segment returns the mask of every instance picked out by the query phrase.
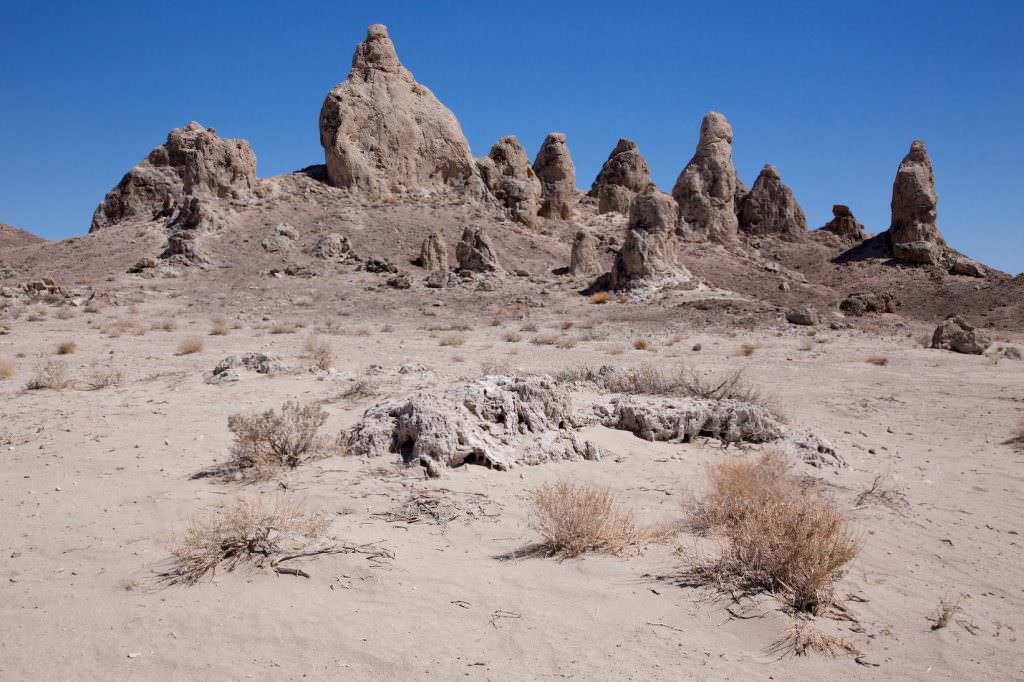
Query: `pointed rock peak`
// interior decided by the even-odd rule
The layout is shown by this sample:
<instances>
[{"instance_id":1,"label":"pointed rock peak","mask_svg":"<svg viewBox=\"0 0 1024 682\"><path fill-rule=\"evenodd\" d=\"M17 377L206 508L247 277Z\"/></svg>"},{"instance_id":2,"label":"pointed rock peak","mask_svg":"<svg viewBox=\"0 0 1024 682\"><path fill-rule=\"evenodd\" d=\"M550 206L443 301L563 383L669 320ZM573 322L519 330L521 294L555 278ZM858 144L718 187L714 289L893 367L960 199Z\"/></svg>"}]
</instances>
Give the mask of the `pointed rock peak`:
<instances>
[{"instance_id":1,"label":"pointed rock peak","mask_svg":"<svg viewBox=\"0 0 1024 682\"><path fill-rule=\"evenodd\" d=\"M859 241L863 240L865 236L863 226L857 222L849 206L836 204L832 206L833 219L824 226L824 229L843 238L855 241Z\"/></svg>"},{"instance_id":2,"label":"pointed rock peak","mask_svg":"<svg viewBox=\"0 0 1024 682\"><path fill-rule=\"evenodd\" d=\"M937 197L934 186L934 172L924 142L916 139L901 162L894 180L891 204L892 217L889 235L895 258L905 261L923 263L939 263L945 250L945 243L937 226Z\"/></svg>"},{"instance_id":3,"label":"pointed rock peak","mask_svg":"<svg viewBox=\"0 0 1024 682\"><path fill-rule=\"evenodd\" d=\"M759 179L761 177L777 180L781 180L781 177L778 171L773 165L769 164L765 164L762 169L759 175Z\"/></svg>"},{"instance_id":4,"label":"pointed rock peak","mask_svg":"<svg viewBox=\"0 0 1024 682\"><path fill-rule=\"evenodd\" d=\"M598 212L602 214L614 211L627 215L631 201L636 194L646 189L651 182L650 170L634 142L625 138L621 138L603 165L588 194L598 199Z\"/></svg>"},{"instance_id":5,"label":"pointed rock peak","mask_svg":"<svg viewBox=\"0 0 1024 682\"><path fill-rule=\"evenodd\" d=\"M912 161L920 163L925 162L931 162L927 152L926 146L923 140L918 139L913 141L907 154L903 162Z\"/></svg>"},{"instance_id":6,"label":"pointed rock peak","mask_svg":"<svg viewBox=\"0 0 1024 682\"><path fill-rule=\"evenodd\" d=\"M624 152L637 150L637 145L634 141L621 137L615 147L609 155L608 159L611 159Z\"/></svg>"},{"instance_id":7,"label":"pointed rock peak","mask_svg":"<svg viewBox=\"0 0 1024 682\"><path fill-rule=\"evenodd\" d=\"M807 233L806 217L789 187L782 183L780 174L774 166L766 164L762 169L750 192L740 201L739 220L739 229L745 233L759 235L774 234L793 239L802 239Z\"/></svg>"},{"instance_id":8,"label":"pointed rock peak","mask_svg":"<svg viewBox=\"0 0 1024 682\"><path fill-rule=\"evenodd\" d=\"M390 39L385 24L373 24L368 28L366 40L358 44L352 59L352 73L365 73L373 70L397 74L402 70L394 45Z\"/></svg>"},{"instance_id":9,"label":"pointed rock peak","mask_svg":"<svg viewBox=\"0 0 1024 682\"><path fill-rule=\"evenodd\" d=\"M724 115L718 112L709 112L702 120L700 135L699 148L716 143L724 142L731 145L733 141L733 131L728 121Z\"/></svg>"},{"instance_id":10,"label":"pointed rock peak","mask_svg":"<svg viewBox=\"0 0 1024 682\"><path fill-rule=\"evenodd\" d=\"M533 165L533 169L542 186L542 201L539 213L542 217L566 220L570 219L576 202L575 169L566 142L565 133L553 132L548 134L538 153Z\"/></svg>"}]
</instances>

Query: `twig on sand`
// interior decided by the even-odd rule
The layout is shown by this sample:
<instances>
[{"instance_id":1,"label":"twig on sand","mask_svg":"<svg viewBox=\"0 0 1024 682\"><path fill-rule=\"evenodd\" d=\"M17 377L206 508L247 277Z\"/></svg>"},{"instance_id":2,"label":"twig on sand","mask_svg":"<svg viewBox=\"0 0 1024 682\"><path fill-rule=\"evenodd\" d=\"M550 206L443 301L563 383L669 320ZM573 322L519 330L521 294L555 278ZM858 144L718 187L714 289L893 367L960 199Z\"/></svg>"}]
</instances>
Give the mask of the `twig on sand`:
<instances>
[{"instance_id":1,"label":"twig on sand","mask_svg":"<svg viewBox=\"0 0 1024 682\"><path fill-rule=\"evenodd\" d=\"M667 628L668 629L679 632L685 632L684 630L675 626L666 623L660 622L653 622L649 621L645 623L650 626Z\"/></svg>"}]
</instances>

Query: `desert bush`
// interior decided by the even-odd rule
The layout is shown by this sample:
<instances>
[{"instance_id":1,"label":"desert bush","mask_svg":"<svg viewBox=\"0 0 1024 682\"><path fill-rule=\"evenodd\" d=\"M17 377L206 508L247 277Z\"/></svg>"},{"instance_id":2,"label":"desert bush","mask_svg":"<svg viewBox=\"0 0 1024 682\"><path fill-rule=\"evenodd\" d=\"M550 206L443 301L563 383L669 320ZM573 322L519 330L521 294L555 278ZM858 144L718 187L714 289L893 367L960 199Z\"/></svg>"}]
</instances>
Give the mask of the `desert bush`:
<instances>
[{"instance_id":1,"label":"desert bush","mask_svg":"<svg viewBox=\"0 0 1024 682\"><path fill-rule=\"evenodd\" d=\"M75 308L68 306L62 306L57 313L57 318L61 320L66 320L74 318L76 316L77 312Z\"/></svg>"},{"instance_id":2,"label":"desert bush","mask_svg":"<svg viewBox=\"0 0 1024 682\"><path fill-rule=\"evenodd\" d=\"M448 334L440 338L439 343L440 346L457 347L464 345L466 339L462 336L457 334Z\"/></svg>"},{"instance_id":3,"label":"desert bush","mask_svg":"<svg viewBox=\"0 0 1024 682\"><path fill-rule=\"evenodd\" d=\"M158 331L170 332L176 330L177 326L176 322L172 319L168 318L154 322L151 326L151 330Z\"/></svg>"},{"instance_id":4,"label":"desert bush","mask_svg":"<svg viewBox=\"0 0 1024 682\"><path fill-rule=\"evenodd\" d=\"M845 567L858 553L859 542L833 504L818 493L803 486L781 455L770 451L755 461L723 462L709 469L710 490L691 512L691 524L696 528L720 533L725 543L722 554L715 562L695 567L694 574L726 591L769 591L782 597L796 610L814 612L832 603L834 585Z\"/></svg>"},{"instance_id":5,"label":"desert bush","mask_svg":"<svg viewBox=\"0 0 1024 682\"><path fill-rule=\"evenodd\" d=\"M219 569L229 572L247 564L260 568L267 564L274 565L288 555L308 548L324 538L330 521L324 514L310 512L297 502L278 497L269 500L261 498L252 499L240 498L219 508L206 518L193 520L176 546L171 549L172 566L158 576L166 584L194 584L208 574L213 575Z\"/></svg>"},{"instance_id":6,"label":"desert bush","mask_svg":"<svg viewBox=\"0 0 1024 682\"><path fill-rule=\"evenodd\" d=\"M211 321L211 324L209 334L215 336L225 336L229 334L231 330L230 324L224 318L216 318Z\"/></svg>"},{"instance_id":7,"label":"desert bush","mask_svg":"<svg viewBox=\"0 0 1024 682\"><path fill-rule=\"evenodd\" d=\"M650 342L645 339L639 338L634 340L632 344L634 349L639 350L648 350L650 347Z\"/></svg>"},{"instance_id":8,"label":"desert bush","mask_svg":"<svg viewBox=\"0 0 1024 682\"><path fill-rule=\"evenodd\" d=\"M512 373L512 369L510 363L506 360L491 359L482 361L480 368L481 374L485 376L498 375L508 375Z\"/></svg>"},{"instance_id":9,"label":"desert bush","mask_svg":"<svg viewBox=\"0 0 1024 682\"><path fill-rule=\"evenodd\" d=\"M758 347L757 345L751 342L744 342L740 347L737 353L739 356L746 357L752 356L756 351Z\"/></svg>"},{"instance_id":10,"label":"desert bush","mask_svg":"<svg viewBox=\"0 0 1024 682\"><path fill-rule=\"evenodd\" d=\"M574 557L589 551L618 554L642 541L644 534L638 527L632 512L622 508L611 491L580 484L558 482L546 484L530 492L530 501L532 508L531 525L541 536L541 544L549 554L563 558Z\"/></svg>"},{"instance_id":11,"label":"desert bush","mask_svg":"<svg viewBox=\"0 0 1024 682\"><path fill-rule=\"evenodd\" d=\"M204 350L204 342L202 338L197 336L187 337L180 342L177 348L177 355L185 355L199 353Z\"/></svg>"},{"instance_id":12,"label":"desert bush","mask_svg":"<svg viewBox=\"0 0 1024 682\"><path fill-rule=\"evenodd\" d=\"M383 333L391 333L395 331L395 327L391 324L383 324L380 330Z\"/></svg>"},{"instance_id":13,"label":"desert bush","mask_svg":"<svg viewBox=\"0 0 1024 682\"><path fill-rule=\"evenodd\" d=\"M14 363L7 361L0 361L0 380L10 380L15 376L16 370Z\"/></svg>"},{"instance_id":14,"label":"desert bush","mask_svg":"<svg viewBox=\"0 0 1024 682\"><path fill-rule=\"evenodd\" d=\"M148 329L145 325L133 318L119 318L110 324L102 328L103 333L112 338L117 338L127 333L137 336L145 335Z\"/></svg>"},{"instance_id":15,"label":"desert bush","mask_svg":"<svg viewBox=\"0 0 1024 682\"><path fill-rule=\"evenodd\" d=\"M275 469L283 467L294 468L314 454L322 450L324 445L318 435L318 431L329 415L316 403L304 405L290 401L282 405L280 412L271 409L256 415L235 414L228 417L228 428L234 437L228 469L238 471L256 478L265 478L273 475Z\"/></svg>"},{"instance_id":16,"label":"desert bush","mask_svg":"<svg viewBox=\"0 0 1024 682\"><path fill-rule=\"evenodd\" d=\"M61 355L67 355L75 353L77 349L77 343L71 340L67 340L59 343L56 349L56 354Z\"/></svg>"},{"instance_id":17,"label":"desert bush","mask_svg":"<svg viewBox=\"0 0 1024 682\"><path fill-rule=\"evenodd\" d=\"M900 513L904 512L909 506L905 492L885 480L885 476L878 474L874 478L871 484L857 495L854 502L855 506L859 508L874 504L884 506Z\"/></svg>"},{"instance_id":18,"label":"desert bush","mask_svg":"<svg viewBox=\"0 0 1024 682\"><path fill-rule=\"evenodd\" d=\"M335 362L335 355L333 345L326 339L312 334L306 341L306 350L318 368L325 371L332 368Z\"/></svg>"},{"instance_id":19,"label":"desert bush","mask_svg":"<svg viewBox=\"0 0 1024 682\"><path fill-rule=\"evenodd\" d=\"M577 340L573 337L566 336L566 337L559 338L555 345L561 349L570 349L575 348L577 344Z\"/></svg>"},{"instance_id":20,"label":"desert bush","mask_svg":"<svg viewBox=\"0 0 1024 682\"><path fill-rule=\"evenodd\" d=\"M530 333L538 331L538 326L534 323L529 323L520 327L520 331Z\"/></svg>"},{"instance_id":21,"label":"desert bush","mask_svg":"<svg viewBox=\"0 0 1024 682\"><path fill-rule=\"evenodd\" d=\"M532 343L535 345L554 345L558 342L559 338L556 334L540 334L532 339Z\"/></svg>"},{"instance_id":22,"label":"desert bush","mask_svg":"<svg viewBox=\"0 0 1024 682\"><path fill-rule=\"evenodd\" d=\"M510 343L514 343L518 342L522 340L522 336L518 333L509 331L509 332L504 333L502 337L504 341Z\"/></svg>"},{"instance_id":23,"label":"desert bush","mask_svg":"<svg viewBox=\"0 0 1024 682\"><path fill-rule=\"evenodd\" d=\"M815 628L808 621L797 621L789 628L784 636L771 644L768 648L768 653L777 654L782 658L788 655L799 656L805 656L814 653L831 657L841 654L857 657L862 655L861 651L849 641L843 638L823 632Z\"/></svg>"},{"instance_id":24,"label":"desert bush","mask_svg":"<svg viewBox=\"0 0 1024 682\"><path fill-rule=\"evenodd\" d=\"M35 373L26 386L26 390L40 390L44 389L59 390L66 388L70 382L67 372L67 366L63 361L57 360L52 360L45 365L37 369Z\"/></svg>"},{"instance_id":25,"label":"desert bush","mask_svg":"<svg viewBox=\"0 0 1024 682\"><path fill-rule=\"evenodd\" d=\"M866 364L867 363L878 366L884 366L888 365L889 361L888 357L884 356L871 356L865 359Z\"/></svg>"},{"instance_id":26,"label":"desert bush","mask_svg":"<svg viewBox=\"0 0 1024 682\"><path fill-rule=\"evenodd\" d=\"M124 380L124 372L119 368L109 365L93 364L86 373L85 378L80 381L76 382L75 386L81 390L99 390L106 387L115 386L122 384Z\"/></svg>"},{"instance_id":27,"label":"desert bush","mask_svg":"<svg viewBox=\"0 0 1024 682\"><path fill-rule=\"evenodd\" d=\"M271 325L270 330L270 334L290 334L295 333L297 328L295 324L284 322L276 322Z\"/></svg>"},{"instance_id":28,"label":"desert bush","mask_svg":"<svg viewBox=\"0 0 1024 682\"><path fill-rule=\"evenodd\" d=\"M606 291L601 291L591 296L590 301L591 304L604 304L608 302L612 297L610 293Z\"/></svg>"}]
</instances>

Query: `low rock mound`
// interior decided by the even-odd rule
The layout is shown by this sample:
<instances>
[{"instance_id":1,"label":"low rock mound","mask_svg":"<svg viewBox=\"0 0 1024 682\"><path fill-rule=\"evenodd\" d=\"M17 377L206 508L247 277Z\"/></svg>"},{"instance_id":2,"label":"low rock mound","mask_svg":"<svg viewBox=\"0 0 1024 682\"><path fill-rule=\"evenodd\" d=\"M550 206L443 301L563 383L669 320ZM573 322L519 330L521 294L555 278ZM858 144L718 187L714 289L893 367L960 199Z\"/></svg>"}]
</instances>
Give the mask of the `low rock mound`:
<instances>
[{"instance_id":1,"label":"low rock mound","mask_svg":"<svg viewBox=\"0 0 1024 682\"><path fill-rule=\"evenodd\" d=\"M772 443L785 454L795 456L812 465L845 466L845 461L836 452L832 444L804 430L791 429L781 422L765 407L744 401L728 399L716 400L689 397L681 398L624 395L613 400L609 406L599 405L595 409L606 427L628 431L644 440L688 442L698 437L714 438L726 444L747 443Z\"/></svg>"},{"instance_id":2,"label":"low rock mound","mask_svg":"<svg viewBox=\"0 0 1024 682\"><path fill-rule=\"evenodd\" d=\"M992 340L984 331L977 329L959 315L950 315L934 331L931 343L931 348L946 350L967 354L982 354L991 346Z\"/></svg>"},{"instance_id":3,"label":"low rock mound","mask_svg":"<svg viewBox=\"0 0 1024 682\"><path fill-rule=\"evenodd\" d=\"M572 429L572 406L569 392L546 377L518 378L498 375L448 386L440 390L423 391L408 398L382 402L366 410L361 420L343 436L351 453L369 457L399 455L406 464L421 464L431 477L441 477L446 469L468 464L478 464L504 471L521 464L537 464L558 460L598 460L601 454L595 444L580 439Z\"/></svg>"}]
</instances>

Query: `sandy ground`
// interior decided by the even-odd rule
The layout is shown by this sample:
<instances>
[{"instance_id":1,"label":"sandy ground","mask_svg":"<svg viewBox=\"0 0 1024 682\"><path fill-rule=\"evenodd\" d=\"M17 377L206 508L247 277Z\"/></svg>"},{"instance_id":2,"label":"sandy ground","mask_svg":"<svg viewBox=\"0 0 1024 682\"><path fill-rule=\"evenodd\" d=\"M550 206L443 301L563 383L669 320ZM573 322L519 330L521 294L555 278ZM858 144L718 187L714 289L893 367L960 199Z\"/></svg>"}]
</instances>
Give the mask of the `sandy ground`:
<instances>
[{"instance_id":1,"label":"sandy ground","mask_svg":"<svg viewBox=\"0 0 1024 682\"><path fill-rule=\"evenodd\" d=\"M0 680L329 679L1024 679L1024 548L1024 454L1003 443L1024 414L1024 364L922 349L911 337L876 337L856 330L821 330L813 339L791 329L720 335L689 333L668 322L606 323L589 335L542 310L530 314L539 332L522 332L518 343L502 340L527 322L471 320L460 347L440 346L433 319L399 309L329 336L338 357L335 373L265 376L243 371L240 382L216 387L204 381L215 364L228 354L263 350L299 367L307 334L325 318L296 311L309 325L295 334L272 334L258 317L225 336L208 336L209 319L167 297L124 310L14 320L10 335L0 336L0 360L15 364L15 376L0 382ZM706 541L684 533L625 558L590 555L570 561L505 556L537 540L530 526L526 493L543 482L565 479L609 486L646 522L680 519L685 500L703 489L705 463L751 455L706 444L654 444L596 425L586 431L604 450L602 461L523 467L504 473L467 465L436 481L389 461L336 456L303 466L280 480L246 486L190 477L228 454L227 415L276 407L287 399L329 399L326 432L337 433L376 400L504 364L516 371L549 371L572 365L683 364L707 372L743 367L752 382L777 400L786 416L832 440L851 465L843 470L801 468L822 481L863 537L863 549L838 588L856 622L817 618L814 626L848 639L864 652L863 657L782 657L768 650L793 622L776 600L766 596L744 604L739 618L709 591L676 584L689 556L710 550ZM330 533L341 540L382 543L395 558L379 567L358 556L329 556L299 563L310 579L244 570L205 580L194 587L160 587L153 578L191 518L238 494L287 495L333 515ZM66 338L77 341L78 352L64 357L71 375L84 376L94 364L124 369L125 382L102 390L24 391L27 380ZM390 523L378 516L419 490L436 490L474 513L442 525ZM855 508L854 498L879 474L905 493L910 506L903 513L877 504ZM171 316L177 329L112 337L101 330L125 316L147 323ZM373 364L385 369L371 378L379 395L352 400L337 398ZM959 598L962 609L946 628L932 632L929 619L943 598ZM543 333L581 339L572 349L529 343ZM180 340L198 334L205 340L201 354L175 355ZM398 375L397 366L420 362L433 372ZM631 338L649 338L652 350L633 350ZM736 353L743 342L757 345L749 358ZM877 354L889 358L886 367L864 362Z\"/></svg>"}]
</instances>

